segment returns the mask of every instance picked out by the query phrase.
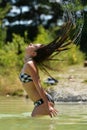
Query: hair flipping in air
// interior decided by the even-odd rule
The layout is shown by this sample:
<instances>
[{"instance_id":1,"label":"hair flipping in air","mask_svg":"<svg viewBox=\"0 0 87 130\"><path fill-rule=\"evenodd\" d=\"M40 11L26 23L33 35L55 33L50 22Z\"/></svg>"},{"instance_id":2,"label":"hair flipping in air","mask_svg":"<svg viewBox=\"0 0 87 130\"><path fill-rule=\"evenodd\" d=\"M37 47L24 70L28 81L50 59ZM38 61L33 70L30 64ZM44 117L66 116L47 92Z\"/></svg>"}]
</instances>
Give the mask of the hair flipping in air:
<instances>
[{"instance_id":1,"label":"hair flipping in air","mask_svg":"<svg viewBox=\"0 0 87 130\"><path fill-rule=\"evenodd\" d=\"M75 24L73 24L72 20L69 19L67 23L66 21L66 24L58 31L60 32L56 38L51 42L46 45L45 45L37 50L37 54L36 57L34 57L35 62L39 65L42 70L49 74L47 70L47 69L51 69L52 71L52 68L48 65L43 63L48 62L54 60L55 55L57 55L61 52L65 50L68 50L69 49L71 44L74 43L76 43L79 36L81 32L79 28L77 32L76 29L77 31L77 27L75 27Z\"/></svg>"}]
</instances>

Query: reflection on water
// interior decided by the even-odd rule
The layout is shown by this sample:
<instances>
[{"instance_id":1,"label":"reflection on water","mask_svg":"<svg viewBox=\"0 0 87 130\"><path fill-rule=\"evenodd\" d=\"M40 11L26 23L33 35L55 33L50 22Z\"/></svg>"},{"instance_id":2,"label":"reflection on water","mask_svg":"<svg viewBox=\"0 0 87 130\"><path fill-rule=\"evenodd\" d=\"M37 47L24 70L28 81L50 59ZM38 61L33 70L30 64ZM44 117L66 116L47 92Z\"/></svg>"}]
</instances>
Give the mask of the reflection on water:
<instances>
[{"instance_id":1,"label":"reflection on water","mask_svg":"<svg viewBox=\"0 0 87 130\"><path fill-rule=\"evenodd\" d=\"M73 103L57 103L56 105L57 110L58 108L59 113L57 117L52 118L45 116L47 117L32 118L31 116L31 112L33 108L33 104L29 99L28 103L24 98L12 97L0 97L0 130L25 130L23 129L28 130L83 130L81 129L86 130L87 128L87 104L85 103L86 104L81 103L77 104Z\"/></svg>"}]
</instances>

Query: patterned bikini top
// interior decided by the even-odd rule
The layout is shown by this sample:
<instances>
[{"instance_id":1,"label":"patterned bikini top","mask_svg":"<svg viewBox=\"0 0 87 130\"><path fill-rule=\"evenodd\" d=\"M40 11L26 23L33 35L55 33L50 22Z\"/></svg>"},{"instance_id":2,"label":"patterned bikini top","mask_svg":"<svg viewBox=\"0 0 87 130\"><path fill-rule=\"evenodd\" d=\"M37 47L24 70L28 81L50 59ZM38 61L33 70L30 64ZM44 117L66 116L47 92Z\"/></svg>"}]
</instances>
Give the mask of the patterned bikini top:
<instances>
[{"instance_id":1,"label":"patterned bikini top","mask_svg":"<svg viewBox=\"0 0 87 130\"><path fill-rule=\"evenodd\" d=\"M31 76L25 73L20 73L19 78L21 82L25 83L33 81Z\"/></svg>"}]
</instances>

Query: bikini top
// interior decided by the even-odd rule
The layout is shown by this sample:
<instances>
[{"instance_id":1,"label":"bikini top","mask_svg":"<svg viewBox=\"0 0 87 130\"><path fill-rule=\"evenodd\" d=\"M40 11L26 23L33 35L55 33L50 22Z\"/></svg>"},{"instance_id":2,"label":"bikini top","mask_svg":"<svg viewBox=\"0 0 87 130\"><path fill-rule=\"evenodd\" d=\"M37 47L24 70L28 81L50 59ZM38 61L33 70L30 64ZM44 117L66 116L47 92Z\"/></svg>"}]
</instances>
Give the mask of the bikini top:
<instances>
[{"instance_id":1,"label":"bikini top","mask_svg":"<svg viewBox=\"0 0 87 130\"><path fill-rule=\"evenodd\" d=\"M21 82L25 83L33 81L31 76L25 73L20 73L19 78Z\"/></svg>"}]
</instances>

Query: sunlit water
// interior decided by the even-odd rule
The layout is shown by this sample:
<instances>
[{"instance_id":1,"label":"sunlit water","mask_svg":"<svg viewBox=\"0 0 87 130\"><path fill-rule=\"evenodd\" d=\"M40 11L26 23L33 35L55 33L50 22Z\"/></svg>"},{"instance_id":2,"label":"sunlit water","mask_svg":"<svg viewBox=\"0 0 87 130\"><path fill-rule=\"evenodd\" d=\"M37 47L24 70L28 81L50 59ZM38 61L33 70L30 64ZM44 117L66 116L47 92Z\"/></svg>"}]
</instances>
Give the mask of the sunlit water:
<instances>
[{"instance_id":1,"label":"sunlit water","mask_svg":"<svg viewBox=\"0 0 87 130\"><path fill-rule=\"evenodd\" d=\"M56 108L57 108L59 112L57 117L52 118L48 117L33 118L30 116L33 108L33 103L29 100L30 101L26 101L24 98L18 97L0 97L0 130L87 130L87 104L85 103L56 103Z\"/></svg>"}]
</instances>

